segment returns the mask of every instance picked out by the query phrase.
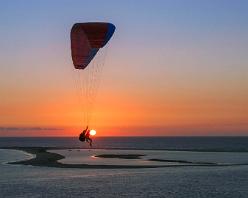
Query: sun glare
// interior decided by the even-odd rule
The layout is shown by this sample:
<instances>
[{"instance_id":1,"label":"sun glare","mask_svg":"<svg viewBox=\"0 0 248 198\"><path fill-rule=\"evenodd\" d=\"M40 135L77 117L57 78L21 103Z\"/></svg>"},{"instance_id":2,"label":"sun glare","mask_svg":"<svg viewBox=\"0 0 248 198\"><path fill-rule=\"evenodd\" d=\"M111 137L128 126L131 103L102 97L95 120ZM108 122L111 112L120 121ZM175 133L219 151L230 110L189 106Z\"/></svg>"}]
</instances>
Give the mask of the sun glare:
<instances>
[{"instance_id":1,"label":"sun glare","mask_svg":"<svg viewBox=\"0 0 248 198\"><path fill-rule=\"evenodd\" d=\"M90 130L90 135L94 136L95 134L96 136L96 131L94 130Z\"/></svg>"}]
</instances>

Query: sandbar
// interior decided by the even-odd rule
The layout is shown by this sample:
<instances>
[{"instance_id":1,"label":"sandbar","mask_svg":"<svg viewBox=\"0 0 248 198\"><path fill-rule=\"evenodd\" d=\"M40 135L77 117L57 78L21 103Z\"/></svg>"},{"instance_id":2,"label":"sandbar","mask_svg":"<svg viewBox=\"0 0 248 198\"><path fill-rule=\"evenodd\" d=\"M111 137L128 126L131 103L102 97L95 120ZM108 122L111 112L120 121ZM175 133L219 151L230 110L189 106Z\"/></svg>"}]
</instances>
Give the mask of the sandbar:
<instances>
[{"instance_id":1,"label":"sandbar","mask_svg":"<svg viewBox=\"0 0 248 198\"><path fill-rule=\"evenodd\" d=\"M147 158L146 153L132 153L128 151L123 153L115 154L109 152L105 150L106 153L96 155L93 157L102 158L109 158L114 159L114 158L122 160L140 160L154 162L159 162L156 164L130 164L90 164L83 160L79 163L63 163L63 159L66 159L62 152L60 154L52 151L55 148L44 147L11 147L1 149L5 149L20 150L32 154L34 158L23 160L22 161L8 162L8 164L15 164L26 165L47 167L66 168L72 168L95 169L124 169L147 168L155 168L168 167L203 166L229 166L244 165L248 165L244 161L243 163L233 164L229 163L224 164L212 162L206 162L186 160L174 159ZM57 148L55 149L62 151L68 149L68 153L73 151L69 148ZM177 164L170 164L175 163Z\"/></svg>"}]
</instances>

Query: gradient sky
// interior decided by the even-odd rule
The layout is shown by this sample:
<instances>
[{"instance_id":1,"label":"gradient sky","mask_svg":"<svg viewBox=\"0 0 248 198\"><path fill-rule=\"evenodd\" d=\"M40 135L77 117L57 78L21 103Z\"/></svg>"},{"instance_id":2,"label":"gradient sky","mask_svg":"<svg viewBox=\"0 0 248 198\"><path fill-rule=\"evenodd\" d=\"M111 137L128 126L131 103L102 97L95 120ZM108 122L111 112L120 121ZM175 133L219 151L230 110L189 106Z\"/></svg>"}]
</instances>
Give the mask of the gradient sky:
<instances>
[{"instance_id":1,"label":"gradient sky","mask_svg":"<svg viewBox=\"0 0 248 198\"><path fill-rule=\"evenodd\" d=\"M242 0L230 1L166 0L134 1L130 0L118 1L75 0L10 1L0 1L0 136L72 136L77 135L81 126L79 109L73 84L72 65L70 54L70 39L69 35L71 27L75 22L100 21L112 22L117 27L115 35L109 44L108 54L96 103L93 125L101 136L115 135L248 135L248 8L248 1Z\"/></svg>"}]
</instances>

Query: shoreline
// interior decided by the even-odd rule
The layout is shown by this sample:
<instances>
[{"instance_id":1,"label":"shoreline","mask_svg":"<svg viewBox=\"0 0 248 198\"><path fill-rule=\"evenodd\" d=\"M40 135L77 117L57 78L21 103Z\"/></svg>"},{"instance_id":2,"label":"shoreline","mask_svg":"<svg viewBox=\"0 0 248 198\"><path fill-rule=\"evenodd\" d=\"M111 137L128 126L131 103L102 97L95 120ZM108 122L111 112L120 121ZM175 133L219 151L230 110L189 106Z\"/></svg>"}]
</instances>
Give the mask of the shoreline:
<instances>
[{"instance_id":1,"label":"shoreline","mask_svg":"<svg viewBox=\"0 0 248 198\"><path fill-rule=\"evenodd\" d=\"M150 168L154 168L177 167L181 167L198 166L212 167L235 166L248 165L248 164L222 164L203 162L194 162L182 160L164 160L153 158L148 161L167 162L175 162L180 164L174 165L163 165L165 164L157 165L103 165L99 164L95 165L85 164L64 164L57 161L63 159L66 157L57 153L53 153L48 151L50 149L54 149L54 147L4 147L0 148L1 149L20 150L30 154L35 155L35 157L30 159L19 161L13 162L9 162L6 164L13 164L37 166L44 167L67 168L71 168L94 169L129 169ZM109 158L130 159L138 159L139 157L145 155L135 155L131 154L123 155L114 155L109 154L105 155L100 155L95 157ZM58 149L70 149L68 148L55 148ZM87 150L89 149L84 149Z\"/></svg>"},{"instance_id":2,"label":"shoreline","mask_svg":"<svg viewBox=\"0 0 248 198\"><path fill-rule=\"evenodd\" d=\"M147 168L153 168L166 167L162 165L160 166L152 166L148 165L144 166L138 165L137 166L133 165L99 165L79 164L64 164L57 161L65 158L65 157L61 155L56 153L52 153L46 150L50 149L51 148L33 147L15 147L17 148L11 147L13 148L0 148L2 149L6 149L19 150L35 155L35 157L31 159L14 162L8 162L8 164L30 165L35 166L49 167L64 168L74 168L95 169L126 169Z\"/></svg>"},{"instance_id":3,"label":"shoreline","mask_svg":"<svg viewBox=\"0 0 248 198\"><path fill-rule=\"evenodd\" d=\"M107 147L109 148L103 147L94 147L94 144L92 148L83 147L75 146L77 147L73 147L61 146L63 147L57 146L59 147L51 146L4 146L0 147L0 149L16 149L20 150L23 149L27 149L32 148L30 149L37 148L43 148L48 150L52 150L54 149L58 150L67 149L83 149L87 150L91 149L98 150L96 149L111 150L138 150L145 151L149 150L158 151L171 151L190 152L209 152L228 153L248 153L248 150L242 150L244 149L239 150L235 150L223 149L224 150L216 149L175 149L169 148L165 149L155 148L148 149L144 148L138 148L112 147Z\"/></svg>"}]
</instances>

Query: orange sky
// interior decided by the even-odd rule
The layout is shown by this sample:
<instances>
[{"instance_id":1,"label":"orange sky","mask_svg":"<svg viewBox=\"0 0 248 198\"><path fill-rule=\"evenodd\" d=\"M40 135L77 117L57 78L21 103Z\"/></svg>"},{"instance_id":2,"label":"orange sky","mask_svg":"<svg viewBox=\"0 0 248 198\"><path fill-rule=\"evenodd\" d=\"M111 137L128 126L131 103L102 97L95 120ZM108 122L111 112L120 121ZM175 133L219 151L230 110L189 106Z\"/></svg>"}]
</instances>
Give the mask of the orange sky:
<instances>
[{"instance_id":1,"label":"orange sky","mask_svg":"<svg viewBox=\"0 0 248 198\"><path fill-rule=\"evenodd\" d=\"M248 110L244 98L239 98L227 93L214 91L203 91L206 93L167 90L165 93L156 93L157 89L150 92L130 90L126 93L104 89L104 82L102 82L95 108L93 112L93 127L98 130L98 135L104 136L121 135L130 135L128 134L139 135L169 135L233 135L239 133L244 135L248 127L246 123ZM81 114L75 91L64 92L57 93L54 89L53 93L41 93L40 90L34 91L29 90L27 94L31 97L26 97L25 91L17 94L18 91L12 93L11 97L6 97L5 101L1 104L2 113L1 122L1 126L30 127L50 127L59 128L64 130L48 131L22 131L22 134L31 135L72 136L76 135L81 128L82 124ZM14 132L17 136L20 131Z\"/></svg>"}]
</instances>

